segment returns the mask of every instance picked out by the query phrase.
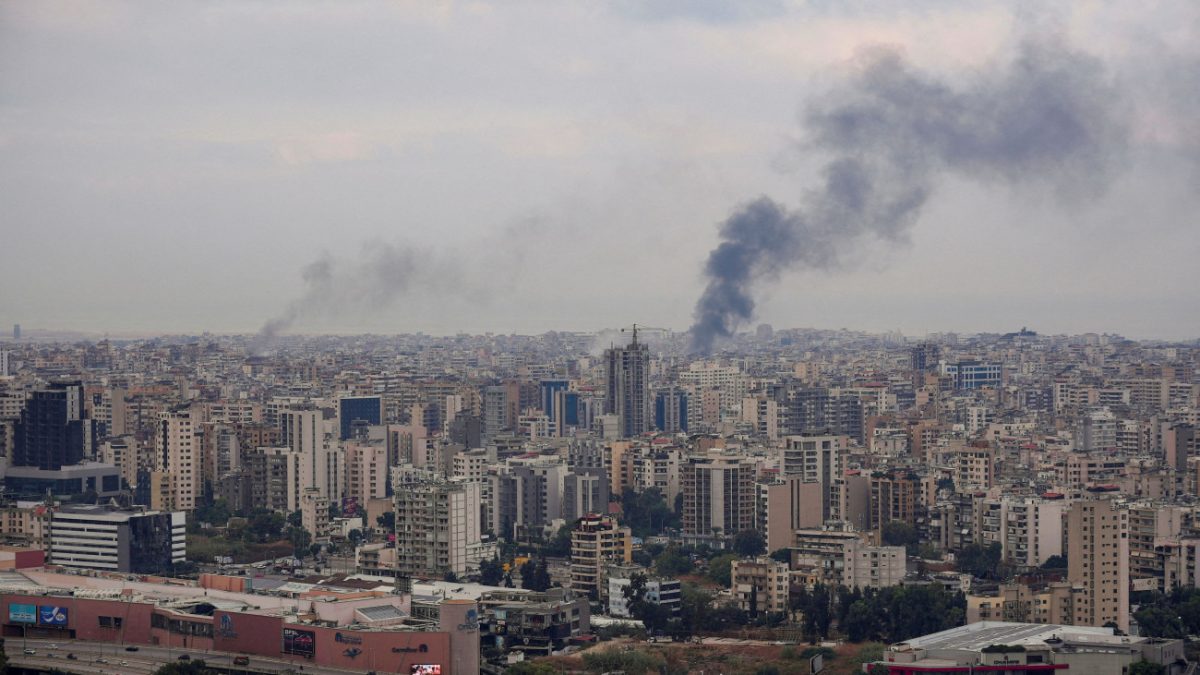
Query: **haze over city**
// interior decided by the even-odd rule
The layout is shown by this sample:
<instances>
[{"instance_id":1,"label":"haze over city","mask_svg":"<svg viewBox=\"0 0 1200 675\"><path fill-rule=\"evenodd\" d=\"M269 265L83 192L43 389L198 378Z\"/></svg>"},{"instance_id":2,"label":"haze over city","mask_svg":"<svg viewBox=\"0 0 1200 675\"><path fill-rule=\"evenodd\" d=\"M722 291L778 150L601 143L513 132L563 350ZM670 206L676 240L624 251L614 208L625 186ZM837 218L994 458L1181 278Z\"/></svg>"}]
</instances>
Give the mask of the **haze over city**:
<instances>
[{"instance_id":1,"label":"haze over city","mask_svg":"<svg viewBox=\"0 0 1200 675\"><path fill-rule=\"evenodd\" d=\"M683 331L696 324L735 331L756 324L926 333L1004 331L1028 324L1044 333L1117 332L1133 337L1191 339L1200 334L1195 298L1198 75L1197 8L1189 4L922 2L303 3L6 3L0 7L0 199L4 206L0 323L101 334L199 333L522 332L599 329L639 321ZM748 257L733 275L706 267L726 220L762 196L780 209L769 258ZM830 190L829 176L852 157L883 195L846 218L821 219L851 193ZM755 302L724 304L706 325L700 299L715 278ZM843 125L865 106L875 127ZM925 94L902 101L890 85Z\"/></svg>"},{"instance_id":2,"label":"haze over city","mask_svg":"<svg viewBox=\"0 0 1200 675\"><path fill-rule=\"evenodd\" d=\"M504 0L0 0L0 675L555 675L1198 675L1200 647L1200 3L1193 0Z\"/></svg>"}]
</instances>

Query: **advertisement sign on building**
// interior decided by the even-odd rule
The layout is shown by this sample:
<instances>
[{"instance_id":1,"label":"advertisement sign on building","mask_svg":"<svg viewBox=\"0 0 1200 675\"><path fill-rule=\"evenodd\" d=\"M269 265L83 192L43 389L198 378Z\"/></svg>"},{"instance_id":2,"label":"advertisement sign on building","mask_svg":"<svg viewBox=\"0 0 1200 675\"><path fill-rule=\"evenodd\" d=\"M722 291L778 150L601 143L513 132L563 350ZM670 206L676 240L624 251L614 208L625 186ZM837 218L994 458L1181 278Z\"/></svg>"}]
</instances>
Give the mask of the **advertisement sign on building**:
<instances>
[{"instance_id":1,"label":"advertisement sign on building","mask_svg":"<svg viewBox=\"0 0 1200 675\"><path fill-rule=\"evenodd\" d=\"M35 605L29 604L9 604L9 621L13 623L35 623L37 620L37 609Z\"/></svg>"},{"instance_id":2,"label":"advertisement sign on building","mask_svg":"<svg viewBox=\"0 0 1200 675\"><path fill-rule=\"evenodd\" d=\"M315 632L288 628L282 630L283 636L283 653L308 657L313 657L315 654Z\"/></svg>"},{"instance_id":3,"label":"advertisement sign on building","mask_svg":"<svg viewBox=\"0 0 1200 675\"><path fill-rule=\"evenodd\" d=\"M68 611L66 607L48 606L39 606L38 613L37 623L41 625L52 626L66 626L68 622Z\"/></svg>"}]
</instances>

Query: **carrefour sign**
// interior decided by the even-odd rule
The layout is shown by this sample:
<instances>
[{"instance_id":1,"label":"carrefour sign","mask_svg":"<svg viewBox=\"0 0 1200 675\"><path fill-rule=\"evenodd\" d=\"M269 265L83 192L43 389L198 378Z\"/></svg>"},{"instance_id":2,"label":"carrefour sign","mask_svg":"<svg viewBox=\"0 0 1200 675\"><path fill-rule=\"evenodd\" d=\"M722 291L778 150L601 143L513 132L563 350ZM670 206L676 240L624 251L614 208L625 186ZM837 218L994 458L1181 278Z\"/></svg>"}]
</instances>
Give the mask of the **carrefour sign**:
<instances>
[{"instance_id":1,"label":"carrefour sign","mask_svg":"<svg viewBox=\"0 0 1200 675\"><path fill-rule=\"evenodd\" d=\"M39 606L38 609L37 623L41 625L56 626L66 626L68 622L68 610L66 607L48 606Z\"/></svg>"}]
</instances>

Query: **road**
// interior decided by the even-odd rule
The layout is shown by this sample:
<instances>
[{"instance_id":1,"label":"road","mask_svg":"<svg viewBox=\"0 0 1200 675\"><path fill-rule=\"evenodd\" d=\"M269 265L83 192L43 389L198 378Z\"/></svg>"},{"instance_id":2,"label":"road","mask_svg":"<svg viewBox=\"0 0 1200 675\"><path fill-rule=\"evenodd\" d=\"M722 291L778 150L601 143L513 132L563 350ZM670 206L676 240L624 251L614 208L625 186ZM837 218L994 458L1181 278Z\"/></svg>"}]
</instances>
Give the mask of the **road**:
<instances>
[{"instance_id":1,"label":"road","mask_svg":"<svg viewBox=\"0 0 1200 675\"><path fill-rule=\"evenodd\" d=\"M5 649L11 665L44 668L54 668L84 675L150 675L163 664L176 661L181 654L187 654L194 660L204 660L208 665L256 673L284 673L290 671L314 675L346 675L350 673L362 674L362 670L348 670L315 666L302 661L294 662L251 655L249 666L234 666L233 659L239 655L230 653L149 646L139 646L136 652L126 651L124 645L74 640L51 640L6 638ZM31 655L23 653L24 648L33 649L36 653ZM76 660L67 659L67 654L74 654Z\"/></svg>"}]
</instances>

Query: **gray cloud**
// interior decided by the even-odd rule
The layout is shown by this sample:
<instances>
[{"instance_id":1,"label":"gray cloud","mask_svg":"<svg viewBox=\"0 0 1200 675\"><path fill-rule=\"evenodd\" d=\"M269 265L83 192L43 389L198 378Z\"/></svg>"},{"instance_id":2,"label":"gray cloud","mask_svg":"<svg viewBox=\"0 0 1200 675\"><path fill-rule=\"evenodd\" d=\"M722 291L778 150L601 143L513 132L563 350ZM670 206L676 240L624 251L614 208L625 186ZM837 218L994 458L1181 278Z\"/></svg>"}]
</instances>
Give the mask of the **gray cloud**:
<instances>
[{"instance_id":1,"label":"gray cloud","mask_svg":"<svg viewBox=\"0 0 1200 675\"><path fill-rule=\"evenodd\" d=\"M1126 103L1098 60L1068 48L1048 36L1023 40L1011 62L980 71L972 80L958 87L916 70L896 51L877 47L860 55L853 77L808 108L802 118L808 135L808 148L828 155L819 185L804 194L800 209L792 210L764 196L741 206L720 227L720 243L710 254L704 269L708 283L694 311L693 348L704 353L753 318L757 290L790 269L831 269L841 264L861 240L872 237L889 243L902 243L944 174L957 174L980 181L1028 189L1070 202L1104 191L1124 154L1128 132Z\"/></svg>"}]
</instances>

